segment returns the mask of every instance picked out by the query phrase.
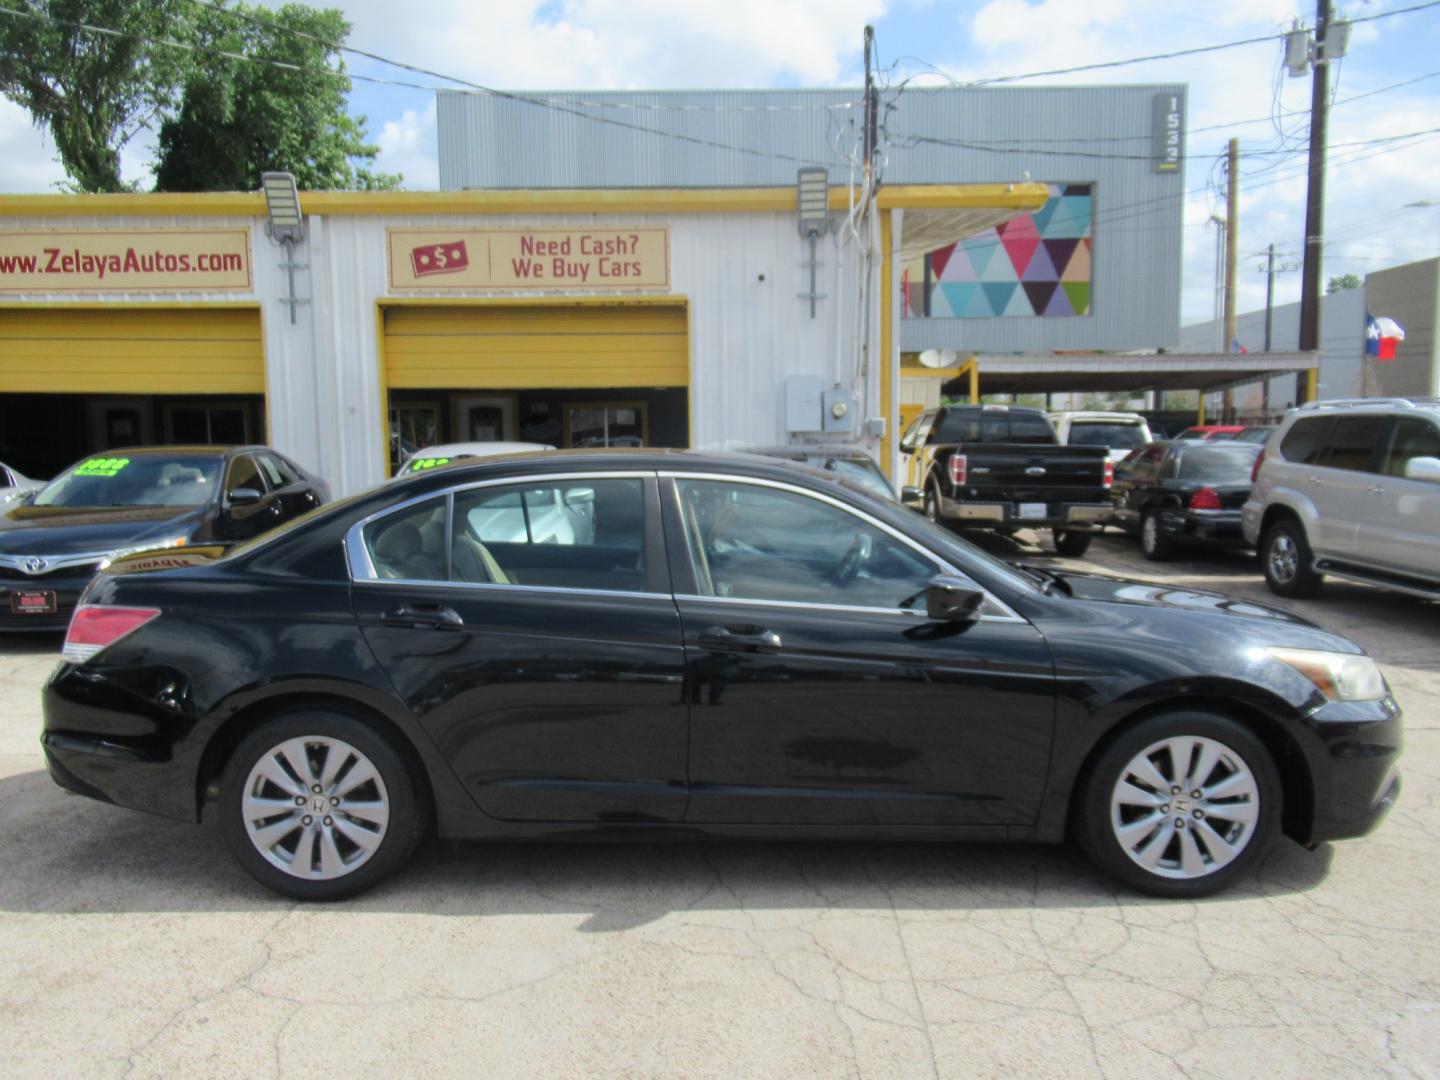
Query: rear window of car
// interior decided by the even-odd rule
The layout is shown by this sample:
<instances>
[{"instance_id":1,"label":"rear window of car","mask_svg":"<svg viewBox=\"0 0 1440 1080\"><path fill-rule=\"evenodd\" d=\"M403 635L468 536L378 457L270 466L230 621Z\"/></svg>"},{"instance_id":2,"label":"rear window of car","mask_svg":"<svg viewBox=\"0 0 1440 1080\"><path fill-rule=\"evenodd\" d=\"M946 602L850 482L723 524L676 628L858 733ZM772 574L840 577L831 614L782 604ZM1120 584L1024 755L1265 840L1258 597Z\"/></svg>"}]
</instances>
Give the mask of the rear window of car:
<instances>
[{"instance_id":1,"label":"rear window of car","mask_svg":"<svg viewBox=\"0 0 1440 1080\"><path fill-rule=\"evenodd\" d=\"M1142 446L1146 441L1144 429L1140 424L1118 421L1100 422L1090 421L1077 421L1072 423L1068 435L1068 445L1087 446L1103 446L1109 448L1130 448Z\"/></svg>"},{"instance_id":2,"label":"rear window of car","mask_svg":"<svg viewBox=\"0 0 1440 1080\"><path fill-rule=\"evenodd\" d=\"M1040 414L1003 411L982 411L978 409L949 410L937 427L930 441L934 443L991 442L996 443L1038 443L1055 444L1056 437L1048 419Z\"/></svg>"},{"instance_id":3,"label":"rear window of car","mask_svg":"<svg viewBox=\"0 0 1440 1080\"><path fill-rule=\"evenodd\" d=\"M1203 480L1214 483L1235 483L1249 480L1255 459L1259 454L1260 446L1252 444L1232 444L1224 447L1198 446L1184 447L1178 451L1178 478L1183 479Z\"/></svg>"},{"instance_id":4,"label":"rear window of car","mask_svg":"<svg viewBox=\"0 0 1440 1080\"><path fill-rule=\"evenodd\" d=\"M1282 440L1279 447L1281 455L1286 461L1298 464L1315 464L1326 449L1327 444L1326 435L1333 423L1333 417L1301 418L1291 427Z\"/></svg>"}]
</instances>

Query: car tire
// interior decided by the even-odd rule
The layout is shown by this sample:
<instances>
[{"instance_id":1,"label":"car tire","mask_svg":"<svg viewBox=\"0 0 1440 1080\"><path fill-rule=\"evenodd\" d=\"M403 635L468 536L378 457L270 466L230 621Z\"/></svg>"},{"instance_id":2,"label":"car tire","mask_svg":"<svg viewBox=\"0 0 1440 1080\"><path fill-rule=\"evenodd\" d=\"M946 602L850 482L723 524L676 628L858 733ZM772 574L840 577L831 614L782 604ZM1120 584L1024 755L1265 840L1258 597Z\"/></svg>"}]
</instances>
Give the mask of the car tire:
<instances>
[{"instance_id":1,"label":"car tire","mask_svg":"<svg viewBox=\"0 0 1440 1080\"><path fill-rule=\"evenodd\" d=\"M429 807L413 769L389 739L369 724L343 713L310 709L288 713L268 721L244 739L228 760L220 788L220 825L233 855L252 876L274 891L302 901L334 901L359 894L403 866L429 827Z\"/></svg>"},{"instance_id":2,"label":"car tire","mask_svg":"<svg viewBox=\"0 0 1440 1080\"><path fill-rule=\"evenodd\" d=\"M923 498L923 513L926 518L939 526L949 528L948 522L940 514L940 495L938 485L933 479L926 486Z\"/></svg>"},{"instance_id":3,"label":"car tire","mask_svg":"<svg viewBox=\"0 0 1440 1080\"><path fill-rule=\"evenodd\" d=\"M1052 529L1052 536L1053 542L1058 556L1077 558L1082 556L1087 552L1092 540L1092 533L1058 529Z\"/></svg>"},{"instance_id":4,"label":"car tire","mask_svg":"<svg viewBox=\"0 0 1440 1080\"><path fill-rule=\"evenodd\" d=\"M1173 541L1165 535L1161 527L1159 510L1151 509L1145 511L1142 517L1139 534L1141 551L1145 558L1152 561L1166 561L1174 555L1175 546Z\"/></svg>"},{"instance_id":5,"label":"car tire","mask_svg":"<svg viewBox=\"0 0 1440 1080\"><path fill-rule=\"evenodd\" d=\"M1263 571L1268 586L1275 595L1290 598L1306 598L1316 596L1322 585L1324 577L1313 569L1314 557L1302 526L1297 520L1286 518L1274 524L1264 535L1260 552Z\"/></svg>"},{"instance_id":6,"label":"car tire","mask_svg":"<svg viewBox=\"0 0 1440 1080\"><path fill-rule=\"evenodd\" d=\"M1247 873L1279 833L1283 793L1279 772L1268 750L1248 728L1227 717L1205 711L1179 710L1150 717L1127 729L1102 750L1086 773L1077 792L1073 833L1090 858L1134 890L1166 898L1197 898L1220 892Z\"/></svg>"}]
</instances>

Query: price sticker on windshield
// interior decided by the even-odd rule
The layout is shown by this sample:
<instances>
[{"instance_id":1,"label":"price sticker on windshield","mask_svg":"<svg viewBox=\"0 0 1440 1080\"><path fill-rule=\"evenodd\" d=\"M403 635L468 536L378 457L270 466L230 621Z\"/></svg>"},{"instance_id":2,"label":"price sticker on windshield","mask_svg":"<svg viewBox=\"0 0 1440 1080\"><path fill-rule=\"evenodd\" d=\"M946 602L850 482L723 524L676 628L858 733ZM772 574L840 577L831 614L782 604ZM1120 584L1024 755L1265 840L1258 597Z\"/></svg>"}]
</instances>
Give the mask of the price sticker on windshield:
<instances>
[{"instance_id":1,"label":"price sticker on windshield","mask_svg":"<svg viewBox=\"0 0 1440 1080\"><path fill-rule=\"evenodd\" d=\"M129 458L104 457L88 459L75 469L75 476L85 476L114 477L131 463Z\"/></svg>"},{"instance_id":2,"label":"price sticker on windshield","mask_svg":"<svg viewBox=\"0 0 1440 1080\"><path fill-rule=\"evenodd\" d=\"M419 458L415 459L410 463L409 471L416 472L431 469L448 464L451 459L447 457L440 457L436 458Z\"/></svg>"}]
</instances>

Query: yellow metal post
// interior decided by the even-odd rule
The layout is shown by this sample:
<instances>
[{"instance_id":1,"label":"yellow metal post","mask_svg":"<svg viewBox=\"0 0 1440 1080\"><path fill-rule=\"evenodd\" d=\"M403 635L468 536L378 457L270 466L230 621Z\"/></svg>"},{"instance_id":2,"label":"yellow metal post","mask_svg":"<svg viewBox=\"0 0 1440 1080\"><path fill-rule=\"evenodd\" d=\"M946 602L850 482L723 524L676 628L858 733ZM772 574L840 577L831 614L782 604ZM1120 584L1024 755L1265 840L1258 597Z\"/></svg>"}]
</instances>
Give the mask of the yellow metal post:
<instances>
[{"instance_id":1,"label":"yellow metal post","mask_svg":"<svg viewBox=\"0 0 1440 1080\"><path fill-rule=\"evenodd\" d=\"M892 314L893 291L892 210L880 211L880 239L881 253L879 317L880 357L879 373L881 413L886 420L881 445L881 465L886 477L892 479L892 457L897 434L893 429L899 420L894 411L891 383L894 369Z\"/></svg>"},{"instance_id":2,"label":"yellow metal post","mask_svg":"<svg viewBox=\"0 0 1440 1080\"><path fill-rule=\"evenodd\" d=\"M1306 393L1307 401L1314 401L1318 400L1318 377L1319 373L1318 368L1311 368L1306 373Z\"/></svg>"},{"instance_id":3,"label":"yellow metal post","mask_svg":"<svg viewBox=\"0 0 1440 1080\"><path fill-rule=\"evenodd\" d=\"M1206 424L1206 392L1202 389L1198 394L1197 419L1197 425L1202 426Z\"/></svg>"}]
</instances>

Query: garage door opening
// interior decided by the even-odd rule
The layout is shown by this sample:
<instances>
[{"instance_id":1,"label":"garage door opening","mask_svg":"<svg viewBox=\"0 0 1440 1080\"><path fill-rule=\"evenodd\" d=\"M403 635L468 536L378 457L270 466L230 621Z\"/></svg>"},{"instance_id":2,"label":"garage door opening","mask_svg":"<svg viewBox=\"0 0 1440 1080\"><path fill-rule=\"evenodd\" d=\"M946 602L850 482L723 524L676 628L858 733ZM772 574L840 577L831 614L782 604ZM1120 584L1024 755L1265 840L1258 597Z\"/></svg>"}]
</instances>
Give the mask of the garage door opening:
<instances>
[{"instance_id":1,"label":"garage door opening","mask_svg":"<svg viewBox=\"0 0 1440 1080\"><path fill-rule=\"evenodd\" d=\"M526 441L566 448L625 447L684 447L689 445L689 359L686 306L668 298L665 302L619 302L599 304L536 304L532 302L444 306L396 306L385 310L385 372L388 389L389 465L392 472L409 456L425 447L450 442Z\"/></svg>"},{"instance_id":2,"label":"garage door opening","mask_svg":"<svg viewBox=\"0 0 1440 1080\"><path fill-rule=\"evenodd\" d=\"M85 307L31 305L0 309L0 460L35 478L48 478L89 454L105 450L150 445L257 443L266 441L265 374L260 312L251 307Z\"/></svg>"}]
</instances>

